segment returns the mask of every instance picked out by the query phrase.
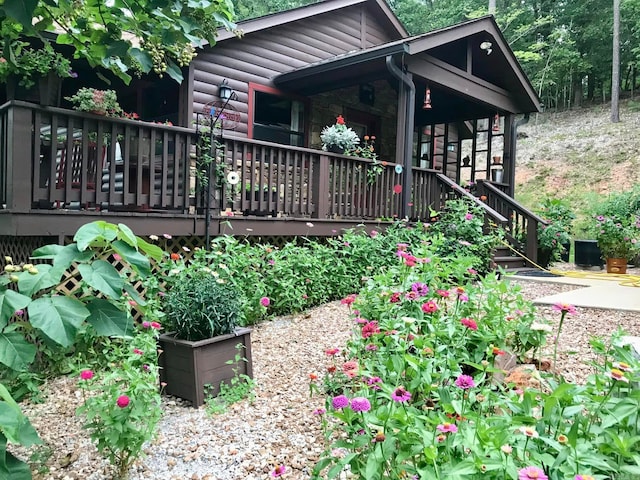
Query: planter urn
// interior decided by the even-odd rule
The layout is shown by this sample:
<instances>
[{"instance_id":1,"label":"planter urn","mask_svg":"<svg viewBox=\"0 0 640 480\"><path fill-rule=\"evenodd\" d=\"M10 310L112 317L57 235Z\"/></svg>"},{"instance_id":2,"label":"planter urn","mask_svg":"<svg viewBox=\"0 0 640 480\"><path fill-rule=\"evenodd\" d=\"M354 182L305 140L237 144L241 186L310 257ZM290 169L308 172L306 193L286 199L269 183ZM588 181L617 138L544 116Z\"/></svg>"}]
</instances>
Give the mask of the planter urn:
<instances>
[{"instance_id":1,"label":"planter urn","mask_svg":"<svg viewBox=\"0 0 640 480\"><path fill-rule=\"evenodd\" d=\"M250 339L251 329L247 328L236 328L233 333L198 341L190 341L178 339L171 333L160 335L159 342L162 353L159 358L160 372L160 381L164 383L164 393L182 398L191 401L194 407L200 407L204 402L207 393L215 396L220 392L220 383L229 381L238 374L253 377L251 345ZM237 354L247 360L235 363L235 358ZM239 343L243 346L239 351L236 347ZM211 385L210 389L206 391L205 385Z\"/></svg>"},{"instance_id":2,"label":"planter urn","mask_svg":"<svg viewBox=\"0 0 640 480\"><path fill-rule=\"evenodd\" d=\"M606 272L614 274L626 274L627 268L627 258L606 258Z\"/></svg>"}]
</instances>

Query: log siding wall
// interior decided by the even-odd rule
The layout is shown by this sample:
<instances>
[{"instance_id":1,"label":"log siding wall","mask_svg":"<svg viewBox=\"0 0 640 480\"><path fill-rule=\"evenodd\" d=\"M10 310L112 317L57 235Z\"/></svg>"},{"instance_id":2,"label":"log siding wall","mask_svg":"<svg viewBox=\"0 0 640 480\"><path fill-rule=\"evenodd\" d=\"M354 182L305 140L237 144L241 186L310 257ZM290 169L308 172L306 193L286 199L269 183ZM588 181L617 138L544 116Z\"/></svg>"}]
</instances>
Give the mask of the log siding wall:
<instances>
[{"instance_id":1,"label":"log siding wall","mask_svg":"<svg viewBox=\"0 0 640 480\"><path fill-rule=\"evenodd\" d=\"M218 100L218 86L225 78L236 93L237 99L229 102L229 106L240 114L240 120L234 130L234 135L247 136L249 119L249 82L273 87L272 78L279 74L348 52L381 44L396 39L397 35L390 32L387 27L361 4L250 34L240 39L236 38L227 39L198 55L193 62L192 89L192 116L201 111L207 103Z\"/></svg>"}]
</instances>

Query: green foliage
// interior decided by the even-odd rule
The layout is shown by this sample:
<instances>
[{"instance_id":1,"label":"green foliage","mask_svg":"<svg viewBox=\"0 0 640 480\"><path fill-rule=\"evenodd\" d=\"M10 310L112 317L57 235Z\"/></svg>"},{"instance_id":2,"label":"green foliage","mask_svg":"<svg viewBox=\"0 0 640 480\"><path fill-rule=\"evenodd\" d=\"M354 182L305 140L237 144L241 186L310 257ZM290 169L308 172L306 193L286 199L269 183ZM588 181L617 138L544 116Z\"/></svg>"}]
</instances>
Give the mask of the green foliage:
<instances>
[{"instance_id":1,"label":"green foliage","mask_svg":"<svg viewBox=\"0 0 640 480\"><path fill-rule=\"evenodd\" d=\"M89 112L112 116L121 116L122 110L117 99L117 93L113 90L100 90L92 88L88 88L82 87L72 97L64 97L73 104L75 109L79 111Z\"/></svg>"},{"instance_id":2,"label":"green foliage","mask_svg":"<svg viewBox=\"0 0 640 480\"><path fill-rule=\"evenodd\" d=\"M218 395L214 397L210 392L212 385L205 385L206 398L205 399L205 409L209 415L215 415L223 413L227 411L228 406L240 401L248 398L252 403L256 397L253 392L255 388L255 382L252 378L245 374L239 374L238 363L248 361L242 355L241 350L243 346L241 343L237 345L238 352L233 360L225 362L230 365L237 365L234 369L235 376L229 380L229 383L222 382L219 386L219 391Z\"/></svg>"},{"instance_id":3,"label":"green foliage","mask_svg":"<svg viewBox=\"0 0 640 480\"><path fill-rule=\"evenodd\" d=\"M320 137L323 143L323 150L328 150L330 151L335 148L341 153L353 153L360 142L360 139L355 131L346 125L343 117L339 115L336 120L335 124L323 127Z\"/></svg>"},{"instance_id":4,"label":"green foliage","mask_svg":"<svg viewBox=\"0 0 640 480\"><path fill-rule=\"evenodd\" d=\"M69 0L50 2L42 0L5 0L0 6L0 32L4 49L3 54L9 63L14 63L16 54L15 39L43 39L43 32L63 31L57 37L57 43L72 46L77 57L85 58L92 67L100 66L110 70L126 82L130 81L132 72L154 72L161 76L166 74L178 82L182 81L181 68L189 64L195 54L194 46L215 45L217 28L233 29L234 8L231 0L180 0L172 2L158 2L154 0L139 0L125 4L121 2L80 2Z\"/></svg>"},{"instance_id":5,"label":"green foliage","mask_svg":"<svg viewBox=\"0 0 640 480\"><path fill-rule=\"evenodd\" d=\"M3 57L5 48L1 46L0 53L0 58L5 61L0 61L0 83L6 82L9 76L15 76L18 80L18 84L27 88L32 87L40 77L44 77L50 72L54 73L61 78L71 77L71 71L70 61L61 54L55 51L51 45L45 44L43 48L28 48L28 43L20 41L15 41L10 44L10 48L9 52L13 54L12 62Z\"/></svg>"},{"instance_id":6,"label":"green foliage","mask_svg":"<svg viewBox=\"0 0 640 480\"><path fill-rule=\"evenodd\" d=\"M439 259L432 244L418 243L404 246L394 266L369 280L358 297L347 302L357 325L345 348L329 348L324 380L312 376L311 393L322 392L326 395L326 410L318 411L328 445L311 478L339 478L347 468L355 478L379 479L386 478L472 479L481 478L489 480L526 478L523 469L533 466L555 480L591 475L597 478L627 479L626 474L637 472L639 456L631 451L639 439L640 399L638 388L640 362L620 341L620 333L615 334L609 348L601 341L593 341L594 351L602 361L595 364L596 373L583 385L576 385L550 375L539 378L542 387L504 385L494 378L500 372L494 361L506 351L516 348L536 351L544 343L548 328L535 324L535 309L510 285L493 275L471 282L454 278L456 258ZM557 306L563 317L574 307Z\"/></svg>"},{"instance_id":7,"label":"green foliage","mask_svg":"<svg viewBox=\"0 0 640 480\"><path fill-rule=\"evenodd\" d=\"M536 213L543 219L548 222L548 225L538 225L538 242L539 248L547 254L550 262L558 261L561 254L565 252L565 245L570 244L572 232L573 224L575 217L572 210L566 202L560 199L545 198L537 208Z\"/></svg>"},{"instance_id":8,"label":"green foliage","mask_svg":"<svg viewBox=\"0 0 640 480\"><path fill-rule=\"evenodd\" d=\"M232 333L236 326L242 323L244 299L240 291L232 284L213 275L210 269L200 269L195 265L186 268L175 281L174 285L166 296L163 304L165 315L165 327L170 331L175 331L177 338L193 341L201 340Z\"/></svg>"},{"instance_id":9,"label":"green foliage","mask_svg":"<svg viewBox=\"0 0 640 480\"><path fill-rule=\"evenodd\" d=\"M89 370L82 370L79 384L83 391L84 402L77 412L85 418L84 428L88 430L99 451L116 467L118 478L126 478L127 472L134 461L141 455L143 445L152 439L162 412L160 394L157 384L158 374L157 329L150 326L139 327L132 338L112 341L106 353L109 369L95 373Z\"/></svg>"}]
</instances>

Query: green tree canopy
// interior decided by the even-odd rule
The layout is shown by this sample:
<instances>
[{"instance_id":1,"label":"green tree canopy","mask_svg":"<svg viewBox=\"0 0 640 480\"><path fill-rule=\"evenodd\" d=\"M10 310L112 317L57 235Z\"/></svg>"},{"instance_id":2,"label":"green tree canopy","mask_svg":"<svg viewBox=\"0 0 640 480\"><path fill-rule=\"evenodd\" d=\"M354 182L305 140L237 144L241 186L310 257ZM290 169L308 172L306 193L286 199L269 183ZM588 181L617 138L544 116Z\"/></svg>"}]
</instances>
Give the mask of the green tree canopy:
<instances>
[{"instance_id":1,"label":"green tree canopy","mask_svg":"<svg viewBox=\"0 0 640 480\"><path fill-rule=\"evenodd\" d=\"M29 39L38 38L47 42L50 33L57 33L57 43L71 45L77 58L85 58L92 67L100 66L110 70L126 82L130 81L132 72L167 74L178 82L182 80L181 66L187 65L194 56L194 47L215 43L216 30L220 27L234 29L234 8L231 0L26 0L0 0L0 31L2 56L9 62L15 62L15 52Z\"/></svg>"}]
</instances>

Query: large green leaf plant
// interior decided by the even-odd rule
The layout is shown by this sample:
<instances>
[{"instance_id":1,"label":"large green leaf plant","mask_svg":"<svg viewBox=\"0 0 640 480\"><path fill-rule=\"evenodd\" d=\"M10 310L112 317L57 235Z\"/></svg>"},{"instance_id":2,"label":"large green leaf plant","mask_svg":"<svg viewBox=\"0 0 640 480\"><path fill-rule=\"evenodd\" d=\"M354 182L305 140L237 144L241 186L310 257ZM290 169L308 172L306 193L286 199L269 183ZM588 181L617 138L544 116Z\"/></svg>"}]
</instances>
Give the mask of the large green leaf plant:
<instances>
[{"instance_id":1,"label":"large green leaf plant","mask_svg":"<svg viewBox=\"0 0 640 480\"><path fill-rule=\"evenodd\" d=\"M161 260L163 253L160 248L135 235L126 225L98 221L82 226L74 237L74 243L65 246L48 245L33 251L32 259L47 263L14 265L10 258L6 258L8 264L0 277L0 367L16 372L26 371L35 360L37 349L35 339L43 344L70 347L81 329L92 328L98 336L130 336L135 323L131 313L131 303L144 311L147 304L134 288L135 282L151 274L150 259ZM0 383L0 478L31 479L29 468L6 450L7 442L30 445L39 441L37 434L6 388ZM106 260L111 255L118 256L126 267L120 270ZM68 293L62 293L61 287L75 277L78 286Z\"/></svg>"}]
</instances>

